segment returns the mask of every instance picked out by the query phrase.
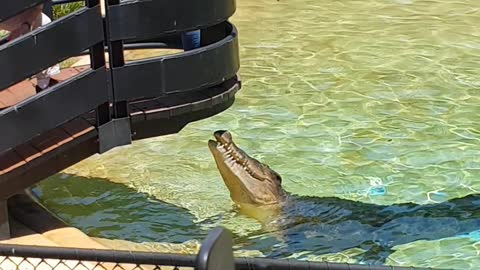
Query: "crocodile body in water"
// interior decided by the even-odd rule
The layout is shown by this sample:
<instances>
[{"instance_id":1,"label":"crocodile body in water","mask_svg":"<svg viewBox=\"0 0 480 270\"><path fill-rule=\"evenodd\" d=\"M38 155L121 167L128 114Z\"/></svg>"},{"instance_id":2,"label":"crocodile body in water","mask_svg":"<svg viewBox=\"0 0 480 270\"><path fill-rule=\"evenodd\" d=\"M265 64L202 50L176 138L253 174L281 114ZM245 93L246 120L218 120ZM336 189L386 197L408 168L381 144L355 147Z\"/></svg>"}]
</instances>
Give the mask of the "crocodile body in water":
<instances>
[{"instance_id":1,"label":"crocodile body in water","mask_svg":"<svg viewBox=\"0 0 480 270\"><path fill-rule=\"evenodd\" d=\"M465 234L480 229L480 195L471 195L439 203L422 205L411 203L388 205L378 205L331 197L309 197L290 194L283 189L281 176L266 165L248 155L233 142L231 134L227 131L218 131L214 133L216 140L210 140L208 144L221 175L239 212L259 220L267 231L273 231L266 255L274 257L282 257L307 250L317 255L338 252L352 248L361 248L366 251L357 258L361 262L376 264L382 264L393 251L392 247L419 240L433 240ZM275 245L274 236L280 234L286 243Z\"/></svg>"}]
</instances>

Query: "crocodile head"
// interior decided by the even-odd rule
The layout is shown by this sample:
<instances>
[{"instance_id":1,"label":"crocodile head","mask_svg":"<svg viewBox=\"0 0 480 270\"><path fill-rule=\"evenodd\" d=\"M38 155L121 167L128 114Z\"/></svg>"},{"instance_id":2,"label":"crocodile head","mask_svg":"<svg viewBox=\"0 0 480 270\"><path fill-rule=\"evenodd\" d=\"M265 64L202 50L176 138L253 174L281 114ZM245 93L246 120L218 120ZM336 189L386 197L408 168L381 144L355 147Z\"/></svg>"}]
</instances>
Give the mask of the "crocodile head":
<instances>
[{"instance_id":1,"label":"crocodile head","mask_svg":"<svg viewBox=\"0 0 480 270\"><path fill-rule=\"evenodd\" d=\"M217 131L213 133L216 140L209 140L208 145L217 165L219 171L226 185L230 192L230 196L236 205L244 208L248 207L269 206L278 205L284 201L285 197L285 193L281 185L281 176L267 165L249 156L234 143L230 132L226 131Z\"/></svg>"}]
</instances>

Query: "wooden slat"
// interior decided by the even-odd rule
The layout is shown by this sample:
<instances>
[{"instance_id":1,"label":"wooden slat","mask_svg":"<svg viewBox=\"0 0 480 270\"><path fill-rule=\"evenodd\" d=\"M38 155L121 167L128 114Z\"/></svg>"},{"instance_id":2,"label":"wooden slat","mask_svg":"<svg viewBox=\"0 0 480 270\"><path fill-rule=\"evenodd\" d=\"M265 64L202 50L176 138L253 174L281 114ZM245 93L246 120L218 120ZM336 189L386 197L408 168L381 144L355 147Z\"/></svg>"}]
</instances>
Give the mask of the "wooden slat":
<instances>
[{"instance_id":1,"label":"wooden slat","mask_svg":"<svg viewBox=\"0 0 480 270\"><path fill-rule=\"evenodd\" d=\"M14 151L10 150L0 156L0 174L4 174L9 172L15 169L20 167L26 163L22 157Z\"/></svg>"},{"instance_id":2,"label":"wooden slat","mask_svg":"<svg viewBox=\"0 0 480 270\"><path fill-rule=\"evenodd\" d=\"M15 150L27 163L41 156L42 154L41 152L30 144L29 143L25 143L27 144L24 144L15 148Z\"/></svg>"},{"instance_id":3,"label":"wooden slat","mask_svg":"<svg viewBox=\"0 0 480 270\"><path fill-rule=\"evenodd\" d=\"M32 160L22 166L3 174L0 173L0 181L3 187L0 191L0 199L5 199L18 192L82 160L98 152L97 135L94 129L93 131L83 135L78 138L60 146L47 153L43 154L39 157Z\"/></svg>"},{"instance_id":4,"label":"wooden slat","mask_svg":"<svg viewBox=\"0 0 480 270\"><path fill-rule=\"evenodd\" d=\"M27 164L58 148L89 132L95 128L83 119L77 119L62 126L36 137L29 142L26 143L4 153L0 157L0 175L3 175L12 171L18 169Z\"/></svg>"},{"instance_id":5,"label":"wooden slat","mask_svg":"<svg viewBox=\"0 0 480 270\"><path fill-rule=\"evenodd\" d=\"M37 149L43 154L47 153L60 146L68 142L73 140L73 137L60 128L55 129L50 131L45 134L35 138L31 140L31 145Z\"/></svg>"},{"instance_id":6,"label":"wooden slat","mask_svg":"<svg viewBox=\"0 0 480 270\"><path fill-rule=\"evenodd\" d=\"M130 104L129 107L130 111L130 115L132 116L143 115L143 110L135 105L134 104Z\"/></svg>"},{"instance_id":7,"label":"wooden slat","mask_svg":"<svg viewBox=\"0 0 480 270\"><path fill-rule=\"evenodd\" d=\"M16 96L17 100L18 101L11 105L13 105L23 100L36 94L35 88L31 81L25 80L21 82L12 86L8 89L12 94Z\"/></svg>"},{"instance_id":8,"label":"wooden slat","mask_svg":"<svg viewBox=\"0 0 480 270\"><path fill-rule=\"evenodd\" d=\"M68 134L74 138L76 138L93 130L94 130L94 127L87 121L83 119L76 119L74 120L69 122L63 125L62 127Z\"/></svg>"},{"instance_id":9,"label":"wooden slat","mask_svg":"<svg viewBox=\"0 0 480 270\"><path fill-rule=\"evenodd\" d=\"M144 112L153 109L163 109L163 107L161 103L154 99L150 100L148 100L137 103L134 104L136 108L137 108Z\"/></svg>"},{"instance_id":10,"label":"wooden slat","mask_svg":"<svg viewBox=\"0 0 480 270\"><path fill-rule=\"evenodd\" d=\"M133 104L131 104L129 105L130 109L130 114L131 122L138 122L145 121L145 115L142 109L137 107Z\"/></svg>"},{"instance_id":11,"label":"wooden slat","mask_svg":"<svg viewBox=\"0 0 480 270\"><path fill-rule=\"evenodd\" d=\"M10 107L27 98L28 96L24 98L20 98L17 96L20 96L20 93L16 95L8 88L9 89L4 90L0 92L0 98L2 105L3 103L2 108ZM24 92L26 91L21 91Z\"/></svg>"},{"instance_id":12,"label":"wooden slat","mask_svg":"<svg viewBox=\"0 0 480 270\"><path fill-rule=\"evenodd\" d=\"M90 69L90 65L82 65L84 66L79 66L73 68L80 73L86 71Z\"/></svg>"}]
</instances>

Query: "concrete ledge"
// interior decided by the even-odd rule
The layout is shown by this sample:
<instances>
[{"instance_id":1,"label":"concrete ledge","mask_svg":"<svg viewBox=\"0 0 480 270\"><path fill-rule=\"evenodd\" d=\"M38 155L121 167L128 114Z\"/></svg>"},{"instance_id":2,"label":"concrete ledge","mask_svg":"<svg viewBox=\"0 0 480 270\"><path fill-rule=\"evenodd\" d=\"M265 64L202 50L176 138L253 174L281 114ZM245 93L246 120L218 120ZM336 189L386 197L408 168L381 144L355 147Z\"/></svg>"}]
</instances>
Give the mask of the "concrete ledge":
<instances>
[{"instance_id":1,"label":"concrete ledge","mask_svg":"<svg viewBox=\"0 0 480 270\"><path fill-rule=\"evenodd\" d=\"M0 243L18 244L55 246L79 248L100 249L106 249L108 248L95 241L78 229L69 226L59 219L46 209L39 205L31 194L24 193L15 195L8 200L8 207L11 219L10 223L12 238L8 240L2 241Z\"/></svg>"}]
</instances>

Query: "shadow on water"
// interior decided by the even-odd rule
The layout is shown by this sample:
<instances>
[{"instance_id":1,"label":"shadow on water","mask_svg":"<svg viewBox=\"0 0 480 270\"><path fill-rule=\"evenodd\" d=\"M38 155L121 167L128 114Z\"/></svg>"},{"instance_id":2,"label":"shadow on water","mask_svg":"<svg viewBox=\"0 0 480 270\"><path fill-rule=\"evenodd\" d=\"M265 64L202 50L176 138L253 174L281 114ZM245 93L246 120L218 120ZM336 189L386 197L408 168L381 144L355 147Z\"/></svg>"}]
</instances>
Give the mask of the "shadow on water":
<instances>
[{"instance_id":1,"label":"shadow on water","mask_svg":"<svg viewBox=\"0 0 480 270\"><path fill-rule=\"evenodd\" d=\"M64 175L52 177L44 181L32 190L40 199L43 204L67 223L73 225L91 236L112 239L126 240L136 242L158 242L181 243L193 239L202 240L209 232L201 229L194 221L195 217L186 209L156 199L145 193L139 192L122 184L112 182L106 179L96 178L87 178L74 175Z\"/></svg>"},{"instance_id":2,"label":"shadow on water","mask_svg":"<svg viewBox=\"0 0 480 270\"><path fill-rule=\"evenodd\" d=\"M311 254L319 255L340 252L353 248L360 248L366 251L354 258L360 262L376 264L383 264L395 246L419 240L433 240L465 234L480 229L480 195L471 195L435 204L420 205L412 203L389 205L384 206L353 201L337 198L323 198L292 195L287 205L277 220L278 229L272 232L258 230L247 235L239 235L234 232L235 242L241 250L259 250L267 257L282 258L307 251ZM221 220L206 221L213 224L196 223L194 215L184 208L158 200L125 185L98 178L88 178L72 175L51 177L33 190L47 207L68 223L82 230L91 236L140 242L159 242L180 243L194 239L201 241L205 238L210 228Z\"/></svg>"},{"instance_id":3,"label":"shadow on water","mask_svg":"<svg viewBox=\"0 0 480 270\"><path fill-rule=\"evenodd\" d=\"M251 242L248 249L261 249L267 257L285 257L303 251L309 251L316 255L339 252L352 248L360 248L366 251L355 258L361 262L376 264L383 264L388 256L393 252L392 247L419 240L434 240L466 234L480 229L480 195L470 195L440 203L420 205L412 203L408 203L383 206L335 198L306 197L292 196L288 204L283 210L282 217L277 221L279 225L278 230L258 236L263 242Z\"/></svg>"}]
</instances>

